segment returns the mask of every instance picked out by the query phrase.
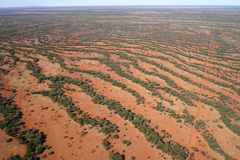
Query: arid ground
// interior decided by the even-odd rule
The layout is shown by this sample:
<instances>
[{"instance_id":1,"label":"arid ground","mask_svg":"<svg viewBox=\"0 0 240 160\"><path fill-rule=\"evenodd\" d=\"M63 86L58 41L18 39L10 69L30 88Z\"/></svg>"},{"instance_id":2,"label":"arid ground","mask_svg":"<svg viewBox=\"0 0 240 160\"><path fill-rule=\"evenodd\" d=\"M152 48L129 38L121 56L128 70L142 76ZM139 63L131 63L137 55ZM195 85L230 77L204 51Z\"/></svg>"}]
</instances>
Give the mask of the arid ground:
<instances>
[{"instance_id":1,"label":"arid ground","mask_svg":"<svg viewBox=\"0 0 240 160\"><path fill-rule=\"evenodd\" d=\"M64 8L32 8L0 9L0 93L1 97L0 116L0 159L39 159L68 160L119 160L123 159L132 160L190 159L202 160L207 159L212 160L233 159L240 160L240 8L233 7L84 7Z\"/></svg>"}]
</instances>

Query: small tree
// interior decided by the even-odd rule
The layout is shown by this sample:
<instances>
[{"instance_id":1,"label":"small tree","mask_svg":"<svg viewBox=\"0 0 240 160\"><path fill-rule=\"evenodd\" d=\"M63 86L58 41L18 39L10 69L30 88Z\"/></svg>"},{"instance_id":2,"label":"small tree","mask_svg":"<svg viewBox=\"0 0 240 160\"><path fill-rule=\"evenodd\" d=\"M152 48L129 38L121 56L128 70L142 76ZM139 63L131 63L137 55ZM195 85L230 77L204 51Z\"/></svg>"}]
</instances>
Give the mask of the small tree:
<instances>
[{"instance_id":1,"label":"small tree","mask_svg":"<svg viewBox=\"0 0 240 160\"><path fill-rule=\"evenodd\" d=\"M109 159L112 160L124 160L125 159L124 155L122 155L117 152L112 151L110 152L109 153Z\"/></svg>"}]
</instances>

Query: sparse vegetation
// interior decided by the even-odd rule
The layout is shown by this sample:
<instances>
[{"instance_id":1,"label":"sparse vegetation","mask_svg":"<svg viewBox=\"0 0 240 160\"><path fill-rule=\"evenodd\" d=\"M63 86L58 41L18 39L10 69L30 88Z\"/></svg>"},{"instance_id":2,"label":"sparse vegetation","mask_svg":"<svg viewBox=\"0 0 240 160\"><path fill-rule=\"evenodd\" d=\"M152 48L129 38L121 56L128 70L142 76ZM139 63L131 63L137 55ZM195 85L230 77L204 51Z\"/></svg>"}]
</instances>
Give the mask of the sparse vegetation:
<instances>
[{"instance_id":1,"label":"sparse vegetation","mask_svg":"<svg viewBox=\"0 0 240 160\"><path fill-rule=\"evenodd\" d=\"M149 159L156 158L155 152L159 152L159 159L209 159L217 153L226 159L237 159L240 148L233 140L240 136L239 116L240 110L239 103L240 89L239 72L240 68L239 45L240 34L239 29L239 9L234 7L216 7L212 8L192 7L173 8L165 7L123 7L112 7L40 8L0 9L1 23L0 34L0 73L1 77L0 86L0 127L3 131L3 142L8 145L4 159L41 159L55 157L60 159L87 158L89 154L94 157L116 160L127 159ZM227 142L223 141L221 132L226 132ZM9 148L19 145L13 155ZM23 146L27 147L25 155L20 151ZM56 142L65 144L60 147L56 147ZM106 151L98 152L99 146ZM143 149L141 145L148 143ZM46 138L49 145L45 145ZM230 151L232 146L236 147Z\"/></svg>"}]
</instances>

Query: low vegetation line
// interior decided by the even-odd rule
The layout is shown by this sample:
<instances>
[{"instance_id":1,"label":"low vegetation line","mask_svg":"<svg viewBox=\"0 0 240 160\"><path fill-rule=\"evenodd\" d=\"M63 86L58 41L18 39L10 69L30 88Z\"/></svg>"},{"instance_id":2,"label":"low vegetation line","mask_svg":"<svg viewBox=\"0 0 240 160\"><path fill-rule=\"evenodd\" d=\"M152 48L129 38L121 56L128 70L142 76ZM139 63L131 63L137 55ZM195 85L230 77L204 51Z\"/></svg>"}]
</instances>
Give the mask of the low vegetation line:
<instances>
[{"instance_id":1,"label":"low vegetation line","mask_svg":"<svg viewBox=\"0 0 240 160\"><path fill-rule=\"evenodd\" d=\"M74 106L69 98L63 98L65 99L60 98L65 95L64 94L60 89L62 82L67 82L81 87L84 92L91 97L92 97L92 101L97 104L106 105L109 110L113 110L115 114L117 114L121 117L127 120L133 124L135 128L137 128L140 132L144 134L147 141L152 143L157 147L155 148L159 149L175 158L180 159L186 159L188 155L188 152L186 148L177 143L173 141L164 142L157 132L145 123L147 120L142 117L141 115L131 112L131 110L128 110L123 107L122 107L120 103L114 100L108 99L104 96L93 91L93 88L82 81L78 79L72 79L68 77L62 76L57 76L53 77L46 77L46 79L48 79L52 81L53 82L59 82L55 84L54 83L49 87L57 86L59 87L53 87L57 90L53 90L51 93L48 91L33 92L36 93L41 93L41 94L53 97L53 100L58 102L64 106L65 107L69 107L67 111L70 115L70 116L74 116L74 111L78 111L78 114L82 112ZM78 121L82 123L83 119L75 117L74 120L78 122ZM31 70L35 71L34 67ZM87 122L83 121L86 123L90 121L89 120ZM90 119L90 117L86 118Z\"/></svg>"},{"instance_id":2,"label":"low vegetation line","mask_svg":"<svg viewBox=\"0 0 240 160\"><path fill-rule=\"evenodd\" d=\"M39 154L44 153L42 152L48 148L44 144L46 137L46 135L38 130L34 128L26 128L23 121L22 120L22 113L19 108L15 105L12 99L8 99L3 97L0 95L0 113L3 115L4 119L3 121L0 121L0 129L4 130L6 134L15 138L19 141L20 144L24 144L27 146L27 150L24 156L22 158L18 155L12 155L8 158L11 159L36 159Z\"/></svg>"}]
</instances>

